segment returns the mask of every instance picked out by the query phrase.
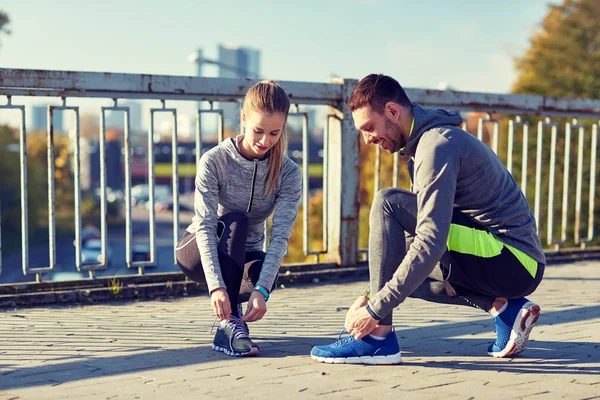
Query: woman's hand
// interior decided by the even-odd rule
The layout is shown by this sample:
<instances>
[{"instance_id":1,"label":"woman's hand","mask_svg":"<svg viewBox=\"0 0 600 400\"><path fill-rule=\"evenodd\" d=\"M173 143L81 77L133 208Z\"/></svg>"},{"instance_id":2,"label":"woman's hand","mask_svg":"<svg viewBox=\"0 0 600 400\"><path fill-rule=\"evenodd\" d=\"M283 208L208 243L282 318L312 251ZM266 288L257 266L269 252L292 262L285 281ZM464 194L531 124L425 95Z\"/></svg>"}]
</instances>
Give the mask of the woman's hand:
<instances>
[{"instance_id":1,"label":"woman's hand","mask_svg":"<svg viewBox=\"0 0 600 400\"><path fill-rule=\"evenodd\" d=\"M214 312L217 317L222 320L229 320L231 313L231 306L230 302L229 297L225 288L219 288L214 290L211 294L211 305Z\"/></svg>"},{"instance_id":2,"label":"woman's hand","mask_svg":"<svg viewBox=\"0 0 600 400\"><path fill-rule=\"evenodd\" d=\"M246 322L250 322L257 321L263 318L267 310L266 302L264 296L258 291L254 290L251 294L248 303L247 307L246 312L242 320Z\"/></svg>"}]
</instances>

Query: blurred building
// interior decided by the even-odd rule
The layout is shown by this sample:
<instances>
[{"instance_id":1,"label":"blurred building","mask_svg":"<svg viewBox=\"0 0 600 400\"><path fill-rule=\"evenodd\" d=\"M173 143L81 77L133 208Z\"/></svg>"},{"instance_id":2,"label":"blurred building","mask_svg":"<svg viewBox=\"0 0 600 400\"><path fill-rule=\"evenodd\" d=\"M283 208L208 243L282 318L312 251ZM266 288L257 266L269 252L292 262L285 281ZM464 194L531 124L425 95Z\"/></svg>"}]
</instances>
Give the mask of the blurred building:
<instances>
[{"instance_id":1,"label":"blurred building","mask_svg":"<svg viewBox=\"0 0 600 400\"><path fill-rule=\"evenodd\" d=\"M202 49L198 49L190 55L189 61L196 63L196 72L197 76L207 76L203 66L212 65L218 68L217 77L232 78L259 79L260 75L260 50L247 47L240 47L222 44L219 44L216 59L210 59L205 57ZM216 108L223 109L224 123L224 128L236 132L239 127L239 116L240 104L236 102L223 103L215 104ZM203 120L202 129L214 130L212 121ZM197 108L206 108L199 103Z\"/></svg>"},{"instance_id":2,"label":"blurred building","mask_svg":"<svg viewBox=\"0 0 600 400\"><path fill-rule=\"evenodd\" d=\"M246 47L237 47L218 44L218 56L219 76L227 78L243 78L258 79L260 75L260 50ZM224 117L224 124L226 128L236 131L240 123L239 119L240 103L220 103L219 108L223 109Z\"/></svg>"},{"instance_id":3,"label":"blurred building","mask_svg":"<svg viewBox=\"0 0 600 400\"><path fill-rule=\"evenodd\" d=\"M118 104L119 107L129 107L130 129L132 133L143 133L142 120L142 107L141 103L133 101L123 101ZM107 111L105 121L107 129L124 129L124 121L125 111Z\"/></svg>"},{"instance_id":4,"label":"blurred building","mask_svg":"<svg viewBox=\"0 0 600 400\"><path fill-rule=\"evenodd\" d=\"M39 105L37 106L32 106L30 112L31 117L29 126L28 130L33 132L38 131L46 131L48 126L48 120L47 115L48 111L48 107L44 105L44 106ZM63 115L64 111L59 110L55 110L53 113L53 126L55 132L64 132ZM66 111L71 113L73 111Z\"/></svg>"}]
</instances>

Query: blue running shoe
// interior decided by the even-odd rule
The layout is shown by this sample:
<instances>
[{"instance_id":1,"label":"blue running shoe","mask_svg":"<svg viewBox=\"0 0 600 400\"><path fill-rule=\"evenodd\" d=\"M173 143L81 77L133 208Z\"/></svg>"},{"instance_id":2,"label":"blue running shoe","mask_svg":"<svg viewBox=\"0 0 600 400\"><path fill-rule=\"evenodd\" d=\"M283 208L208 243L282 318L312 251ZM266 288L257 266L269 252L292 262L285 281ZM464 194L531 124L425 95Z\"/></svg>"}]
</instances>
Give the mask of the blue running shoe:
<instances>
[{"instance_id":1,"label":"blue running shoe","mask_svg":"<svg viewBox=\"0 0 600 400\"><path fill-rule=\"evenodd\" d=\"M497 337L496 342L488 347L488 354L494 357L501 358L513 356L522 352L527 347L529 335L540 314L540 307L534 303L525 298L509 300L506 309L493 319L495 324Z\"/></svg>"},{"instance_id":2,"label":"blue running shoe","mask_svg":"<svg viewBox=\"0 0 600 400\"><path fill-rule=\"evenodd\" d=\"M388 334L384 340L377 340L368 335L358 341L352 336L348 336L335 342L330 345L313 347L311 353L311 357L319 362L330 363L367 364L373 365L392 364L397 364L401 363L401 353L396 335L393 331Z\"/></svg>"}]
</instances>

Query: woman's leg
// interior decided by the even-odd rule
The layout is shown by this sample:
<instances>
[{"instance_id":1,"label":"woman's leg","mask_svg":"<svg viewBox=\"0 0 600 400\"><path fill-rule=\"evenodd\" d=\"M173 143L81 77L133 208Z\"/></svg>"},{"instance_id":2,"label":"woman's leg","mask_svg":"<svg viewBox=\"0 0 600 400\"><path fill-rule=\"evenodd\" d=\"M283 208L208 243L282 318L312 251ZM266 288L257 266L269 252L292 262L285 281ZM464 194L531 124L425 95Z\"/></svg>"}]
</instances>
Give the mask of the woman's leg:
<instances>
[{"instance_id":1,"label":"woman's leg","mask_svg":"<svg viewBox=\"0 0 600 400\"><path fill-rule=\"evenodd\" d=\"M239 297L243 276L246 250L245 252L249 222L247 217L242 212L233 212L223 215L219 220L219 225L218 232L219 244L218 248L219 260L222 275L226 285L233 315L237 317L242 317L237 306L240 302Z\"/></svg>"},{"instance_id":2,"label":"woman's leg","mask_svg":"<svg viewBox=\"0 0 600 400\"><path fill-rule=\"evenodd\" d=\"M264 261L266 253L262 251L251 251L246 253L245 258L245 262L242 282L239 295L239 302L242 303L247 301L252 293L253 289L258 282ZM272 292L275 288L277 279L276 279L269 291Z\"/></svg>"},{"instance_id":3,"label":"woman's leg","mask_svg":"<svg viewBox=\"0 0 600 400\"><path fill-rule=\"evenodd\" d=\"M248 227L248 220L244 213L233 212L224 215L218 219L218 228L217 232L218 244L218 255L221 273L226 286L232 309L232 314L239 317L237 307L245 261L245 251ZM204 273L201 262L199 250L193 233L186 232L180 240L177 247L176 252L178 265L187 277L196 282L205 282Z\"/></svg>"}]
</instances>

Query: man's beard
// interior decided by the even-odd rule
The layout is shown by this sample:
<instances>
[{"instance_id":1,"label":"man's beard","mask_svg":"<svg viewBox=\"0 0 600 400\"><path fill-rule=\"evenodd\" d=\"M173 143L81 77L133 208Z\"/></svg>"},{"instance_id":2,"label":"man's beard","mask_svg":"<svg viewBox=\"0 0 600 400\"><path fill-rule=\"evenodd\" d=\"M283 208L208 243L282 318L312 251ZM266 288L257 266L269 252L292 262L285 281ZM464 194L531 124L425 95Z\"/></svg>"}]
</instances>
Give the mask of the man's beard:
<instances>
[{"instance_id":1,"label":"man's beard","mask_svg":"<svg viewBox=\"0 0 600 400\"><path fill-rule=\"evenodd\" d=\"M407 143L402 134L401 128L390 119L386 117L385 126L386 131L388 134L388 139L387 140L392 142L392 152L396 152L405 147Z\"/></svg>"}]
</instances>

